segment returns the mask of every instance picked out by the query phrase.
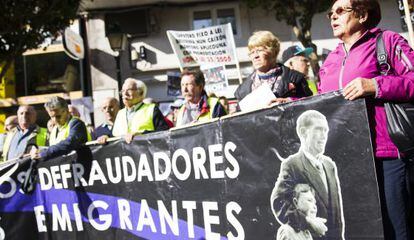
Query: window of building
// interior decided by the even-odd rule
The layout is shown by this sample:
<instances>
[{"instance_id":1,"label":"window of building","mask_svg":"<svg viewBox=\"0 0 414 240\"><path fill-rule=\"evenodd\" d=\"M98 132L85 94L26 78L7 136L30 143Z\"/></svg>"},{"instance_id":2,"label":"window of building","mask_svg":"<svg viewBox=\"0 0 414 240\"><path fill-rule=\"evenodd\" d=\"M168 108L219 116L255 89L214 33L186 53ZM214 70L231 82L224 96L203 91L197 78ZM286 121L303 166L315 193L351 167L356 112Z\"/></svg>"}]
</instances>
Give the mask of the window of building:
<instances>
[{"instance_id":1,"label":"window of building","mask_svg":"<svg viewBox=\"0 0 414 240\"><path fill-rule=\"evenodd\" d=\"M224 24L231 23L234 36L235 35L239 35L240 30L239 29L239 14L238 7L235 5L231 6L219 6L212 8L197 8L190 12L190 18L192 22L192 26L194 30L212 26L216 25L220 25Z\"/></svg>"},{"instance_id":2,"label":"window of building","mask_svg":"<svg viewBox=\"0 0 414 240\"><path fill-rule=\"evenodd\" d=\"M195 11L193 14L193 29L199 29L207 27L213 26L213 22L211 14L211 12L207 10L208 11Z\"/></svg>"},{"instance_id":3,"label":"window of building","mask_svg":"<svg viewBox=\"0 0 414 240\"><path fill-rule=\"evenodd\" d=\"M237 28L236 21L235 10L232 8L229 8L225 9L217 9L217 23L218 25L230 23L232 24L233 35L237 35Z\"/></svg>"},{"instance_id":4,"label":"window of building","mask_svg":"<svg viewBox=\"0 0 414 240\"><path fill-rule=\"evenodd\" d=\"M77 91L81 90L81 77L79 62L72 59L63 51L49 53L24 55L16 63L16 88L17 96L35 95L42 94L65 92Z\"/></svg>"}]
</instances>

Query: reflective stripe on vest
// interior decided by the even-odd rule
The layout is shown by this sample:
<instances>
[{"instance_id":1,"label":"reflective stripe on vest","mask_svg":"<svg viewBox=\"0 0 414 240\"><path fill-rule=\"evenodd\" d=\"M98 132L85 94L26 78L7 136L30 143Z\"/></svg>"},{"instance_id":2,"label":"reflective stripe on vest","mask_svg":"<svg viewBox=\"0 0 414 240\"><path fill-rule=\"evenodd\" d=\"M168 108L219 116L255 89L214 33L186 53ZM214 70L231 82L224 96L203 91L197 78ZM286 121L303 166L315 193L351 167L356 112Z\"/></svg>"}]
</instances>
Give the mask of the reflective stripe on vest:
<instances>
[{"instance_id":1,"label":"reflective stripe on vest","mask_svg":"<svg viewBox=\"0 0 414 240\"><path fill-rule=\"evenodd\" d=\"M57 134L58 128L57 124L56 127L55 125L51 132L49 142L49 146L55 145L64 140L69 136L70 129L69 125L72 119L68 121L70 122L66 122L64 126L60 128L59 132ZM92 138L89 132L85 127L86 132L87 136L87 141L91 141ZM78 120L82 121L79 119L78 119ZM76 117L71 117L74 118Z\"/></svg>"},{"instance_id":2,"label":"reflective stripe on vest","mask_svg":"<svg viewBox=\"0 0 414 240\"><path fill-rule=\"evenodd\" d=\"M211 97L207 99L207 102L209 107L209 111L202 114L197 117L196 122L204 122L208 121L213 118L214 109L219 100L218 98ZM177 117L176 126L180 126L184 124L182 124L183 117L185 110L185 103L179 110Z\"/></svg>"},{"instance_id":3,"label":"reflective stripe on vest","mask_svg":"<svg viewBox=\"0 0 414 240\"><path fill-rule=\"evenodd\" d=\"M27 143L29 144L31 140L31 139L35 138L35 144L38 146L46 146L47 138L47 130L46 128L42 128L37 126L36 129L27 137L29 138ZM16 134L18 130L14 129L13 131L8 134L7 134L3 147L3 152L2 157L3 155L3 161L6 159L8 154L11 142L13 138Z\"/></svg>"},{"instance_id":4,"label":"reflective stripe on vest","mask_svg":"<svg viewBox=\"0 0 414 240\"><path fill-rule=\"evenodd\" d=\"M143 103L141 107L133 114L132 120L128 123L126 108L121 109L118 113L115 120L112 132L114 136L122 136L128 133L142 133L146 131L154 131L155 129L153 122L153 119L155 104L147 104Z\"/></svg>"}]
</instances>

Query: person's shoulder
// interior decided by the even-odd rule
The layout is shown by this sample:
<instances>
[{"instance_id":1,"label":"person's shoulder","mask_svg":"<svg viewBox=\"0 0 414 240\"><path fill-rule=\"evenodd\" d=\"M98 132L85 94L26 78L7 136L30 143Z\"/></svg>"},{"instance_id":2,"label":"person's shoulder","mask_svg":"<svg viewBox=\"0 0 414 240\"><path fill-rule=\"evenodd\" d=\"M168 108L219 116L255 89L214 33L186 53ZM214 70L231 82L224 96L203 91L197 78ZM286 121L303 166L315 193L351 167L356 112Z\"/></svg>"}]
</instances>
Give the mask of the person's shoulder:
<instances>
[{"instance_id":1,"label":"person's shoulder","mask_svg":"<svg viewBox=\"0 0 414 240\"><path fill-rule=\"evenodd\" d=\"M319 155L319 159L324 162L335 165L335 163L330 157L325 155L321 155L320 157Z\"/></svg>"},{"instance_id":2,"label":"person's shoulder","mask_svg":"<svg viewBox=\"0 0 414 240\"><path fill-rule=\"evenodd\" d=\"M253 81L252 79L255 73L254 72L250 74L237 88L235 92L235 97L239 100L243 99L246 95L250 93L251 89L251 86Z\"/></svg>"},{"instance_id":3,"label":"person's shoulder","mask_svg":"<svg viewBox=\"0 0 414 240\"><path fill-rule=\"evenodd\" d=\"M76 117L72 117L69 122L70 123L74 122L72 123L78 123L82 122L82 123L84 122L80 119Z\"/></svg>"},{"instance_id":4,"label":"person's shoulder","mask_svg":"<svg viewBox=\"0 0 414 240\"><path fill-rule=\"evenodd\" d=\"M393 46L397 44L397 42L402 41L407 43L408 44L407 40L400 34L396 32L389 30L378 30L383 32L383 38L385 46Z\"/></svg>"},{"instance_id":5,"label":"person's shoulder","mask_svg":"<svg viewBox=\"0 0 414 240\"><path fill-rule=\"evenodd\" d=\"M40 125L36 125L34 131L32 131L36 134L39 134L45 132L47 132L47 129L39 126Z\"/></svg>"},{"instance_id":6,"label":"person's shoulder","mask_svg":"<svg viewBox=\"0 0 414 240\"><path fill-rule=\"evenodd\" d=\"M291 155L282 161L282 164L288 167L295 165L297 165L301 160L302 162L302 154L299 152L296 153Z\"/></svg>"},{"instance_id":7,"label":"person's shoulder","mask_svg":"<svg viewBox=\"0 0 414 240\"><path fill-rule=\"evenodd\" d=\"M295 70L289 68L284 65L280 64L280 66L282 70L282 77L284 76L290 82L294 82L296 83L301 81L305 81L306 77L305 75Z\"/></svg>"},{"instance_id":8,"label":"person's shoulder","mask_svg":"<svg viewBox=\"0 0 414 240\"><path fill-rule=\"evenodd\" d=\"M158 106L154 103L147 103L143 102L143 104L142 102L143 106L150 107L154 107Z\"/></svg>"},{"instance_id":9,"label":"person's shoulder","mask_svg":"<svg viewBox=\"0 0 414 240\"><path fill-rule=\"evenodd\" d=\"M384 37L392 37L401 36L400 34L394 31L386 29L379 29L375 32L382 32Z\"/></svg>"},{"instance_id":10,"label":"person's shoulder","mask_svg":"<svg viewBox=\"0 0 414 240\"><path fill-rule=\"evenodd\" d=\"M305 75L295 70L291 69L288 67L282 64L278 64L279 66L280 68L281 66L282 72L283 72L295 77L305 77Z\"/></svg>"},{"instance_id":11,"label":"person's shoulder","mask_svg":"<svg viewBox=\"0 0 414 240\"><path fill-rule=\"evenodd\" d=\"M75 117L72 117L69 121L68 125L69 125L70 128L77 126L84 126L86 127L85 123L80 119Z\"/></svg>"},{"instance_id":12,"label":"person's shoulder","mask_svg":"<svg viewBox=\"0 0 414 240\"><path fill-rule=\"evenodd\" d=\"M100 125L93 130L95 131L99 131L103 129L106 129L107 127L107 125L103 123L103 124Z\"/></svg>"},{"instance_id":13,"label":"person's shoulder","mask_svg":"<svg viewBox=\"0 0 414 240\"><path fill-rule=\"evenodd\" d=\"M280 240L285 240L292 239L293 236L297 234L296 233L295 231L290 225L286 224L282 224L279 228L277 232L277 239Z\"/></svg>"},{"instance_id":14,"label":"person's shoulder","mask_svg":"<svg viewBox=\"0 0 414 240\"><path fill-rule=\"evenodd\" d=\"M120 112L125 112L126 111L126 107L125 107L123 108L122 108L119 110L117 115L119 115Z\"/></svg>"},{"instance_id":15,"label":"person's shoulder","mask_svg":"<svg viewBox=\"0 0 414 240\"><path fill-rule=\"evenodd\" d=\"M15 127L13 128L8 132L5 134L8 135L14 134L19 130L17 129L19 128Z\"/></svg>"},{"instance_id":16,"label":"person's shoulder","mask_svg":"<svg viewBox=\"0 0 414 240\"><path fill-rule=\"evenodd\" d=\"M219 98L215 97L207 97L207 101L213 103L214 103L214 105L218 103L219 103Z\"/></svg>"}]
</instances>

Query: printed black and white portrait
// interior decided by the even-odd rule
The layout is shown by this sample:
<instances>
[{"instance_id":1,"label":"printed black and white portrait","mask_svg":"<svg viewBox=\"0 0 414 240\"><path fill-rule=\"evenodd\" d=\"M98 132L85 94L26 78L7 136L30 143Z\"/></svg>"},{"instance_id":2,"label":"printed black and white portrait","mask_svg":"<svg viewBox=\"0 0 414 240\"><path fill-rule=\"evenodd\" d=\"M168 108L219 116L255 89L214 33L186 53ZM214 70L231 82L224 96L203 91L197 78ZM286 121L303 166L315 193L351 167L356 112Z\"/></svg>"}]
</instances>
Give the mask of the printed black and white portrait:
<instances>
[{"instance_id":1,"label":"printed black and white portrait","mask_svg":"<svg viewBox=\"0 0 414 240\"><path fill-rule=\"evenodd\" d=\"M326 144L328 140L329 125L325 116L316 110L307 110L300 115L296 121L296 132L300 140L300 147L297 152L285 158L277 154L278 158L282 161L279 174L271 195L270 203L277 222L282 226L278 229L277 240L318 239L344 239L344 229L345 227L342 206L341 190L335 162L328 156L324 155Z\"/></svg>"}]
</instances>

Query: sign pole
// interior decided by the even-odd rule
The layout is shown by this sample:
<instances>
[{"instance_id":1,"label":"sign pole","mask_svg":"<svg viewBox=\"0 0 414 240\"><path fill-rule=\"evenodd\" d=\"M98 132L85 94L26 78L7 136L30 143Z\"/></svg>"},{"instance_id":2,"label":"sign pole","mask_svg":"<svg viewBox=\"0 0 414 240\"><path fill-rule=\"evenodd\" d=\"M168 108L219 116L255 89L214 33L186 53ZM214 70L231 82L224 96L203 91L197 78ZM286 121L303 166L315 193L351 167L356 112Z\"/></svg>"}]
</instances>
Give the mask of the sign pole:
<instances>
[{"instance_id":1,"label":"sign pole","mask_svg":"<svg viewBox=\"0 0 414 240\"><path fill-rule=\"evenodd\" d=\"M240 66L237 54L237 49L235 43L234 38L232 38L232 42L231 40L233 46L232 46L234 50L234 55L236 64L237 72L238 72L239 84L242 84L243 81L242 78ZM228 30L231 34L232 32L232 28L231 23L227 23Z\"/></svg>"},{"instance_id":2,"label":"sign pole","mask_svg":"<svg viewBox=\"0 0 414 240\"><path fill-rule=\"evenodd\" d=\"M173 47L172 48L174 53L177 57L179 64L180 71L181 73L183 72L183 68L181 64L181 62L179 58L179 54L178 56L176 49ZM167 31L168 40L169 40L171 46L173 46L173 40L174 41L171 36L169 32Z\"/></svg>"},{"instance_id":3,"label":"sign pole","mask_svg":"<svg viewBox=\"0 0 414 240\"><path fill-rule=\"evenodd\" d=\"M236 60L236 66L238 74L239 80L239 84L243 84L241 83L243 82L240 68L239 62L240 61Z\"/></svg>"},{"instance_id":4,"label":"sign pole","mask_svg":"<svg viewBox=\"0 0 414 240\"><path fill-rule=\"evenodd\" d=\"M410 17L410 12L409 7L408 0L403 0L404 9L405 15L405 19L408 31L409 40L411 48L414 48L414 33L413 28Z\"/></svg>"}]
</instances>

